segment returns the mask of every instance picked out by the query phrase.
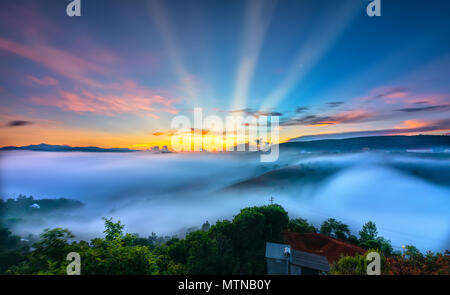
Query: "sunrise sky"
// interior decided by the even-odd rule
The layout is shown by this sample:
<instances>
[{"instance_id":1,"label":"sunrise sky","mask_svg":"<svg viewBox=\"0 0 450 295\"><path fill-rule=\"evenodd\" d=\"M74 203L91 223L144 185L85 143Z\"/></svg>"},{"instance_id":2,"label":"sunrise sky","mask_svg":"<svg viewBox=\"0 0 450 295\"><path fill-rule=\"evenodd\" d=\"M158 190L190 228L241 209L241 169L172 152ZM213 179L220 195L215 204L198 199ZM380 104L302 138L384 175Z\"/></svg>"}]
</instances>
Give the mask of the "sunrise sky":
<instances>
[{"instance_id":1,"label":"sunrise sky","mask_svg":"<svg viewBox=\"0 0 450 295\"><path fill-rule=\"evenodd\" d=\"M203 108L204 115L255 114L280 114L281 140L304 136L308 138L322 138L317 135L342 133L346 136L408 134L448 134L450 130L450 4L446 1L382 1L382 17L370 17L366 13L367 1L234 0L142 1L108 0L82 1L82 17L66 16L66 0L28 1L2 0L0 6L0 146L37 144L42 143L84 146L146 148L157 145L170 145L171 121L175 115L191 116L195 107Z\"/></svg>"}]
</instances>

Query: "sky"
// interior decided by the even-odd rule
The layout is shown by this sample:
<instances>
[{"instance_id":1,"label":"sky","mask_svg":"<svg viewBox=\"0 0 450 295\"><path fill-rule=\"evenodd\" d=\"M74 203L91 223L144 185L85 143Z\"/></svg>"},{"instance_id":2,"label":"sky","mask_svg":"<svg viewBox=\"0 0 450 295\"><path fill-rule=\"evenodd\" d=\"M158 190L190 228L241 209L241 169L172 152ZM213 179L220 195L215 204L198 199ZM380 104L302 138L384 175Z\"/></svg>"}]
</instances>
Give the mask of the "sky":
<instances>
[{"instance_id":1,"label":"sky","mask_svg":"<svg viewBox=\"0 0 450 295\"><path fill-rule=\"evenodd\" d=\"M381 17L369 17L366 13L367 0L332 1L326 0L229 0L149 1L101 0L91 1L81 0L81 17L67 17L66 6L70 1L58 0L35 1L1 0L0 8L0 146L37 144L42 143L144 149L154 146L170 145L171 121L177 114L192 117L194 108L202 108L203 114L224 117L231 114L256 115L280 115L280 140L373 135L416 134L450 134L450 3L446 1L381 1Z\"/></svg>"}]
</instances>

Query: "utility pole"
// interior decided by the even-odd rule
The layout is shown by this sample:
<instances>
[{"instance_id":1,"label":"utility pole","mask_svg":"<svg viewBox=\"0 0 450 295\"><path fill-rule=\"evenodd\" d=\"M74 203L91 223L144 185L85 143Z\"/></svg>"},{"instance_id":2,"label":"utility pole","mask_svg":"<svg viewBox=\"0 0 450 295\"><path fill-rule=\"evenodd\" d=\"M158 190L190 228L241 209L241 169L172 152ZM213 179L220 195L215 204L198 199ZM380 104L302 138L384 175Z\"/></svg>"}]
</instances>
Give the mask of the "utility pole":
<instances>
[{"instance_id":1,"label":"utility pole","mask_svg":"<svg viewBox=\"0 0 450 295\"><path fill-rule=\"evenodd\" d=\"M272 195L271 198L269 200L271 205L273 205L273 204L274 199Z\"/></svg>"}]
</instances>

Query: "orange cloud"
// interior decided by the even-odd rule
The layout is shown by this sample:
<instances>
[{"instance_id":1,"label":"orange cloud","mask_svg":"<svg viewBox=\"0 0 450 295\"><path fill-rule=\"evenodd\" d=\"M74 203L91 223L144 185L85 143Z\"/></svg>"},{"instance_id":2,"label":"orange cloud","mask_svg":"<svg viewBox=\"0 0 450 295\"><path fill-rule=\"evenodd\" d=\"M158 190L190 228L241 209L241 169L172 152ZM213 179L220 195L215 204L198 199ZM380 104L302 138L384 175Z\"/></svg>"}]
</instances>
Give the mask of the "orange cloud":
<instances>
[{"instance_id":1,"label":"orange cloud","mask_svg":"<svg viewBox=\"0 0 450 295\"><path fill-rule=\"evenodd\" d=\"M401 125L393 127L396 129L406 129L419 128L424 127L430 125L430 123L422 121L414 120L405 120L407 121L403 121Z\"/></svg>"},{"instance_id":2,"label":"orange cloud","mask_svg":"<svg viewBox=\"0 0 450 295\"><path fill-rule=\"evenodd\" d=\"M176 134L182 132L179 130L169 130L167 131L160 131L152 133L152 135L157 136L172 136ZM200 130L201 129L190 128L190 131L186 131L185 133L188 133L200 135L206 135L211 133L211 131L209 130L204 129Z\"/></svg>"}]
</instances>

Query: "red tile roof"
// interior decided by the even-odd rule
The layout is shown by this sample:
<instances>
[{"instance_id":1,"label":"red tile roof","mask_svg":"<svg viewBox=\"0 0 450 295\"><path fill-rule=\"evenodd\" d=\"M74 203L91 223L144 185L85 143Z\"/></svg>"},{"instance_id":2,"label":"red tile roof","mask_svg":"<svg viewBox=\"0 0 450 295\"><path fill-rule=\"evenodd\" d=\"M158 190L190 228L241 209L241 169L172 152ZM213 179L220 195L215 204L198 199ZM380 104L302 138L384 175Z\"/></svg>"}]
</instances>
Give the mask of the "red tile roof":
<instances>
[{"instance_id":1,"label":"red tile roof","mask_svg":"<svg viewBox=\"0 0 450 295\"><path fill-rule=\"evenodd\" d=\"M330 264L339 260L343 256L353 256L357 254L364 254L365 250L355 245L338 240L325 235L313 233L303 233L303 234L285 231L283 234L285 243L291 245L292 249L325 256Z\"/></svg>"}]
</instances>

